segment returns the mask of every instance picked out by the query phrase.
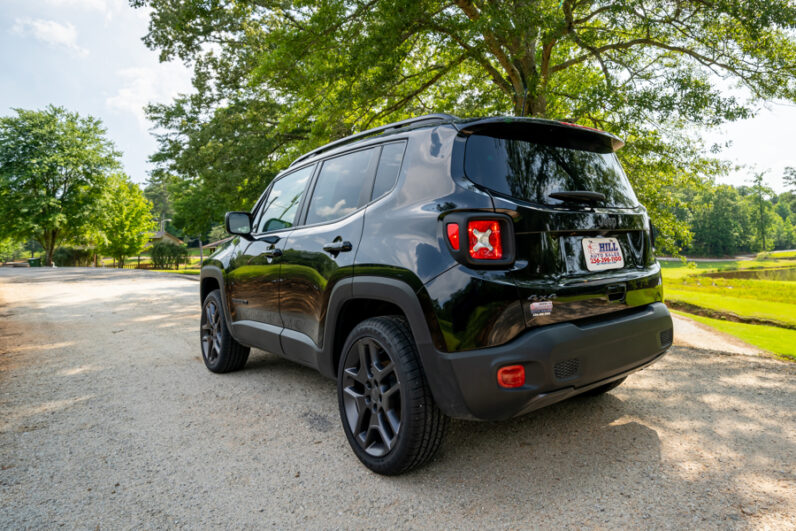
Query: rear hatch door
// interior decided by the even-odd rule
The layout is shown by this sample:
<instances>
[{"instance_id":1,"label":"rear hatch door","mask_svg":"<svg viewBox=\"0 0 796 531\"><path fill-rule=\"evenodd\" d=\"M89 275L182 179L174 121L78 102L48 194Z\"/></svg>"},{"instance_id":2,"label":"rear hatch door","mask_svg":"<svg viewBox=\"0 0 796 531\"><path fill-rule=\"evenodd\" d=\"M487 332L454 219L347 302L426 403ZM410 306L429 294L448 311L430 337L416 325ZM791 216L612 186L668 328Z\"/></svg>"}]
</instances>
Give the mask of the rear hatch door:
<instances>
[{"instance_id":1,"label":"rear hatch door","mask_svg":"<svg viewBox=\"0 0 796 531\"><path fill-rule=\"evenodd\" d=\"M492 195L496 211L508 214L514 221L516 260L511 276L517 284L528 327L591 317L624 310L661 299L658 269L651 252L646 211L639 203L614 151L623 144L618 138L603 132L545 120L486 120L465 126L464 172L469 179Z\"/></svg>"}]
</instances>

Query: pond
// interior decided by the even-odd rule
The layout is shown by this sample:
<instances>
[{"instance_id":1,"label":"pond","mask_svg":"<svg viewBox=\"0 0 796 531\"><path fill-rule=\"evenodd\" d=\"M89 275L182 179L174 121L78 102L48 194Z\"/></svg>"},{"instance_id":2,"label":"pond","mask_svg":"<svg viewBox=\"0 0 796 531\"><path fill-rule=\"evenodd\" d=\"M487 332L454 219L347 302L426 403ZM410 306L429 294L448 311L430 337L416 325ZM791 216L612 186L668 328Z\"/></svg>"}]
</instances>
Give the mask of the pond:
<instances>
[{"instance_id":1,"label":"pond","mask_svg":"<svg viewBox=\"0 0 796 531\"><path fill-rule=\"evenodd\" d=\"M712 273L707 273L703 275L711 278L744 279L772 280L781 281L796 281L796 267L791 267L787 268L750 270L720 271Z\"/></svg>"}]
</instances>

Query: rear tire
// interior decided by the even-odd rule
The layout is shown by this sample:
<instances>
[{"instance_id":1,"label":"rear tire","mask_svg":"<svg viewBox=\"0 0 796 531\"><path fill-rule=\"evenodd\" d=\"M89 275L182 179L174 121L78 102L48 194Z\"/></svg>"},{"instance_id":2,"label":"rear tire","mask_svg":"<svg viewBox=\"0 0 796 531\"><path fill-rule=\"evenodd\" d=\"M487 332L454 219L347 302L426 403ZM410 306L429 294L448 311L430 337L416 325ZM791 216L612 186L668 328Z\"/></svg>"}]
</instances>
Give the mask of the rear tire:
<instances>
[{"instance_id":1,"label":"rear tire","mask_svg":"<svg viewBox=\"0 0 796 531\"><path fill-rule=\"evenodd\" d=\"M449 420L434 403L426 378L418 360L417 349L406 321L397 315L367 319L356 326L349 335L344 345L338 370L338 400L341 419L346 436L354 452L363 464L376 473L387 475L397 475L424 464L434 456L441 444Z\"/></svg>"},{"instance_id":2,"label":"rear tire","mask_svg":"<svg viewBox=\"0 0 796 531\"><path fill-rule=\"evenodd\" d=\"M595 388L583 393L584 396L598 396L606 393L616 388L620 385L625 381L627 377L624 377L619 379Z\"/></svg>"},{"instance_id":3,"label":"rear tire","mask_svg":"<svg viewBox=\"0 0 796 531\"><path fill-rule=\"evenodd\" d=\"M209 293L203 302L200 329L202 354L205 365L211 371L217 373L224 373L242 369L246 364L250 351L249 347L245 347L237 342L231 335L228 329L223 308L220 290L216 289Z\"/></svg>"}]
</instances>

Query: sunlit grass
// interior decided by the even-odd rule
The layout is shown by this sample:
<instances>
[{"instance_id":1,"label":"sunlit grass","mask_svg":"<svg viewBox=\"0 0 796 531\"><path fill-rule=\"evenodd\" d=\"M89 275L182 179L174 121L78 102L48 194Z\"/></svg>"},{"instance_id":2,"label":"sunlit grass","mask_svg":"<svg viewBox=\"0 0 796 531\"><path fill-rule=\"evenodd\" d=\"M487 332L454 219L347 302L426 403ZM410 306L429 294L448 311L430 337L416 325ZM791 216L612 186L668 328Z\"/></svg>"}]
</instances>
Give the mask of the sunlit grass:
<instances>
[{"instance_id":1,"label":"sunlit grass","mask_svg":"<svg viewBox=\"0 0 796 531\"><path fill-rule=\"evenodd\" d=\"M701 323L738 338L761 349L772 353L783 359L796 362L796 331L773 326L747 324L715 319L678 312L673 312L683 315Z\"/></svg>"}]
</instances>

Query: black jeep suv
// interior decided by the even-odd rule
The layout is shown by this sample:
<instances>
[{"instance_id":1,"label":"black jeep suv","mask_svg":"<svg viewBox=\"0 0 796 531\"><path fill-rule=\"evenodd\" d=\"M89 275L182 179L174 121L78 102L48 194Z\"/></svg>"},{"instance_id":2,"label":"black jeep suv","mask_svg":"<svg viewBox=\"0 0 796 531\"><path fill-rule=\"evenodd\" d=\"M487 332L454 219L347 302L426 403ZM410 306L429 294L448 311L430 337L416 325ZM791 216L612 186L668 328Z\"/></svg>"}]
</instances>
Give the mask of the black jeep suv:
<instances>
[{"instance_id":1,"label":"black jeep suv","mask_svg":"<svg viewBox=\"0 0 796 531\"><path fill-rule=\"evenodd\" d=\"M663 302L660 269L652 253L654 235L644 207L639 204L615 154L623 141L605 132L568 123L537 119L497 118L463 120L439 113L395 123L339 140L301 156L273 180L251 212L229 212L225 222L233 240L203 263L201 274L201 339L204 362L213 373L242 369L253 346L314 368L337 381L339 409L344 431L356 455L369 468L381 474L399 474L428 461L438 449L449 417L490 420L507 419L582 393L601 394L619 385L629 374L659 359L672 343L672 320Z\"/></svg>"}]
</instances>

